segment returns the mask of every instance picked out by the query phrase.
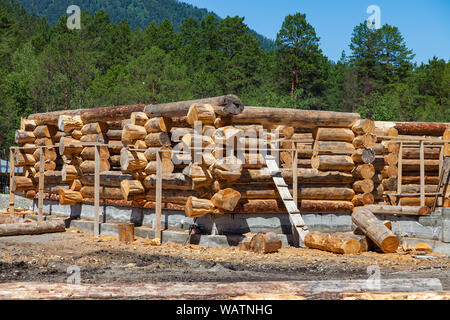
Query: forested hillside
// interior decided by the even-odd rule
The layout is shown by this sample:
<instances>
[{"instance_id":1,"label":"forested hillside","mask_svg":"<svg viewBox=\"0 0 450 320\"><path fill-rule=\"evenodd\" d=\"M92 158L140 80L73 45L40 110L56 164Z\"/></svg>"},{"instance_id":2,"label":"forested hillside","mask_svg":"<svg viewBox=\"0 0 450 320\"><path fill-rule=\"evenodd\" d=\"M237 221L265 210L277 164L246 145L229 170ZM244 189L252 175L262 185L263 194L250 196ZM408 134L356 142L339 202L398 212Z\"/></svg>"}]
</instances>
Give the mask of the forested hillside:
<instances>
[{"instance_id":1,"label":"forested hillside","mask_svg":"<svg viewBox=\"0 0 450 320\"><path fill-rule=\"evenodd\" d=\"M277 37L276 50L264 51L241 17L230 17L220 20L215 15L207 15L199 22L191 17L183 21L178 30L167 20L146 25L143 29L133 29L126 19L116 24L104 10L94 14L82 12L82 30L68 30L65 17L60 18L53 27L45 18L36 18L27 13L20 5L9 0L0 0L0 146L3 150L13 143L14 130L18 128L21 117L26 117L30 113L137 103L155 103L198 98L232 93L237 95L248 105L359 112L364 116L377 120L432 121L450 121L450 62L432 56L428 63L417 66L412 63L413 54L396 26L384 25L380 30L370 30L363 22L354 28L351 43L341 43L350 54L334 64L321 51L319 38L306 16L299 13L287 16Z\"/></svg>"},{"instance_id":2,"label":"forested hillside","mask_svg":"<svg viewBox=\"0 0 450 320\"><path fill-rule=\"evenodd\" d=\"M93 14L101 10L106 12L114 23L120 23L124 18L128 22L132 29L140 28L143 29L152 22L159 24L166 19L170 21L176 31L179 31L182 24L187 18L191 18L198 22L206 18L209 14L213 14L216 19L221 19L213 13L176 0L78 0L76 3L82 10L87 11ZM50 24L54 25L66 11L67 7L75 3L72 0L18 0L31 14L46 17ZM267 38L254 32L261 45L267 50L274 49L274 42Z\"/></svg>"}]
</instances>

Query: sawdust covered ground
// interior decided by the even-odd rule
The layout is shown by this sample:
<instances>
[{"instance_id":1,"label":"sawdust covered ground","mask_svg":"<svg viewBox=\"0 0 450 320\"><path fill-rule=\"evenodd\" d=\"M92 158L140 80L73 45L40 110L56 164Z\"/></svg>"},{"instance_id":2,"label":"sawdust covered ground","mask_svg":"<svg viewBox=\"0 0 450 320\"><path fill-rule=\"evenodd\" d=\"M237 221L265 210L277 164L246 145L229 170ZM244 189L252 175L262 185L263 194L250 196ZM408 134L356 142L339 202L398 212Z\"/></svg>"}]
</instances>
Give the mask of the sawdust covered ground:
<instances>
[{"instance_id":1,"label":"sawdust covered ground","mask_svg":"<svg viewBox=\"0 0 450 320\"><path fill-rule=\"evenodd\" d=\"M400 251L394 254L383 254L372 252L359 255L339 255L317 250L283 247L279 252L265 255L242 251L237 248L210 248L194 245L185 246L174 243L166 243L159 246L151 246L148 239L137 239L134 243L126 244L118 242L116 237L101 236L101 242L95 242L91 234L69 229L64 233L33 236L0 237L0 283L36 281L45 282L66 282L68 275L67 271L70 266L79 266L82 283L109 283L120 282L137 283L157 281L162 282L202 282L277 281L296 280L300 281L317 280L350 280L368 278L367 267L377 264L380 268L382 278L437 278L441 280L444 290L450 290L449 259L445 255L432 253L433 259L414 259L413 254Z\"/></svg>"}]
</instances>

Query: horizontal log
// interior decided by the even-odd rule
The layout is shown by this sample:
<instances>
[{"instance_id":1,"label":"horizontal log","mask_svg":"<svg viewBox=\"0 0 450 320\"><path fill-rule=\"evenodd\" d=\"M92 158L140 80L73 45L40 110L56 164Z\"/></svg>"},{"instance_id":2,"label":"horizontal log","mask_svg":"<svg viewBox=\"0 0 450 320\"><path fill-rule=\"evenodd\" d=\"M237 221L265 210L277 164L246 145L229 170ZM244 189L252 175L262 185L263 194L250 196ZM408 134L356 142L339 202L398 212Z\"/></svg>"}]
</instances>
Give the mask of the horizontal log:
<instances>
[{"instance_id":1,"label":"horizontal log","mask_svg":"<svg viewBox=\"0 0 450 320\"><path fill-rule=\"evenodd\" d=\"M119 171L107 171L99 173L100 182L100 186L109 187L120 187L121 182L125 180L133 180L132 176L128 174L125 174ZM80 177L81 183L85 186L94 186L95 176L91 174L85 174Z\"/></svg>"},{"instance_id":2,"label":"horizontal log","mask_svg":"<svg viewBox=\"0 0 450 320\"><path fill-rule=\"evenodd\" d=\"M442 136L444 132L450 125L447 123L442 123L420 122L396 122L395 127L398 131L400 135L419 135L438 136Z\"/></svg>"},{"instance_id":3,"label":"horizontal log","mask_svg":"<svg viewBox=\"0 0 450 320\"><path fill-rule=\"evenodd\" d=\"M145 112L133 112L130 117L131 123L131 124L140 126L144 126L147 122L149 119Z\"/></svg>"},{"instance_id":4,"label":"horizontal log","mask_svg":"<svg viewBox=\"0 0 450 320\"><path fill-rule=\"evenodd\" d=\"M352 128L353 132L357 135L362 135L375 132L375 123L373 120L367 119L362 119L360 120L359 120L354 124Z\"/></svg>"},{"instance_id":5,"label":"horizontal log","mask_svg":"<svg viewBox=\"0 0 450 320\"><path fill-rule=\"evenodd\" d=\"M205 104L209 104L213 106L215 111L219 115L224 116L235 115L239 114L243 111L244 107L239 98L233 95L223 96L210 98L186 101L177 102L155 105L150 105L145 107L146 114L150 117L176 117L187 116L190 106L195 103Z\"/></svg>"},{"instance_id":6,"label":"horizontal log","mask_svg":"<svg viewBox=\"0 0 450 320\"><path fill-rule=\"evenodd\" d=\"M36 138L33 132L21 130L17 130L15 133L15 142L19 144L31 143L35 142Z\"/></svg>"},{"instance_id":7,"label":"horizontal log","mask_svg":"<svg viewBox=\"0 0 450 320\"><path fill-rule=\"evenodd\" d=\"M137 105L131 105L119 106L96 108L83 110L81 113L81 118L84 123L89 123L103 121L103 122L112 121L117 121L125 119L129 119L133 112L143 112L145 105L139 104Z\"/></svg>"},{"instance_id":8,"label":"horizontal log","mask_svg":"<svg viewBox=\"0 0 450 320\"><path fill-rule=\"evenodd\" d=\"M79 110L65 110L42 113L40 113L32 114L28 116L28 120L34 120L36 125L40 125L49 124L57 126L58 124L59 119L60 115L65 115L72 116L81 115L81 113L85 110L81 109L77 109Z\"/></svg>"},{"instance_id":9,"label":"horizontal log","mask_svg":"<svg viewBox=\"0 0 450 320\"><path fill-rule=\"evenodd\" d=\"M60 189L59 192L59 201L61 205L73 205L75 204L83 201L83 197L80 192L75 191L68 189Z\"/></svg>"},{"instance_id":10,"label":"horizontal log","mask_svg":"<svg viewBox=\"0 0 450 320\"><path fill-rule=\"evenodd\" d=\"M272 125L275 123L279 125L286 125L296 127L301 127L304 129L312 129L316 127L340 127L351 128L356 121L360 119L360 115L355 113L346 113L322 111L279 108L255 107L248 107L246 106L244 111L239 115L233 117L233 124L253 124Z\"/></svg>"},{"instance_id":11,"label":"horizontal log","mask_svg":"<svg viewBox=\"0 0 450 320\"><path fill-rule=\"evenodd\" d=\"M388 214L410 215L427 215L431 213L431 212L430 208L426 207L414 206L403 206L383 205L368 205L363 208L370 210L373 214L385 214L390 215Z\"/></svg>"},{"instance_id":12,"label":"horizontal log","mask_svg":"<svg viewBox=\"0 0 450 320\"><path fill-rule=\"evenodd\" d=\"M162 189L187 190L192 190L193 186L191 178L186 176L182 173L171 173L169 174L162 174ZM156 175L153 174L146 177L143 182L143 186L147 189L152 189L156 188Z\"/></svg>"},{"instance_id":13,"label":"horizontal log","mask_svg":"<svg viewBox=\"0 0 450 320\"><path fill-rule=\"evenodd\" d=\"M317 156L312 158L311 163L311 167L318 170L323 171L352 171L355 165L351 157L347 156L329 156L323 155L321 156Z\"/></svg>"},{"instance_id":14,"label":"horizontal log","mask_svg":"<svg viewBox=\"0 0 450 320\"><path fill-rule=\"evenodd\" d=\"M189 190L182 190L164 189L162 192L162 202L167 203L171 203L185 205L188 200L190 196L198 197L200 196L198 192L197 191ZM145 199L148 201L156 201L156 193L155 189L150 189L146 191L145 195Z\"/></svg>"},{"instance_id":15,"label":"horizontal log","mask_svg":"<svg viewBox=\"0 0 450 320\"><path fill-rule=\"evenodd\" d=\"M15 192L18 191L25 191L30 189L34 189L33 179L21 176L14 176L14 179L13 177L12 181L11 191Z\"/></svg>"},{"instance_id":16,"label":"horizontal log","mask_svg":"<svg viewBox=\"0 0 450 320\"><path fill-rule=\"evenodd\" d=\"M65 232L65 224L63 220L59 219L58 220L44 221L40 222L22 223L16 223L0 224L0 236L6 236L29 235L33 235L40 234L61 232Z\"/></svg>"},{"instance_id":17,"label":"horizontal log","mask_svg":"<svg viewBox=\"0 0 450 320\"><path fill-rule=\"evenodd\" d=\"M123 199L123 196L120 189L116 187L110 187L100 186L99 191L99 199L121 200ZM84 198L94 198L95 194L95 188L92 186L85 186L81 188L80 192Z\"/></svg>"},{"instance_id":18,"label":"horizontal log","mask_svg":"<svg viewBox=\"0 0 450 320\"><path fill-rule=\"evenodd\" d=\"M355 134L351 129L345 128L315 128L313 131L312 136L314 140L323 141L339 141L348 142L352 143L355 138Z\"/></svg>"},{"instance_id":19,"label":"horizontal log","mask_svg":"<svg viewBox=\"0 0 450 320\"><path fill-rule=\"evenodd\" d=\"M345 236L319 232L315 231L310 231L305 237L304 242L307 247L310 248L342 254L356 254L360 252L361 247L359 241L351 237Z\"/></svg>"},{"instance_id":20,"label":"horizontal log","mask_svg":"<svg viewBox=\"0 0 450 320\"><path fill-rule=\"evenodd\" d=\"M69 115L60 115L58 119L58 129L63 132L68 132L72 130L79 130L83 127L83 123L80 116L78 115L73 116Z\"/></svg>"},{"instance_id":21,"label":"horizontal log","mask_svg":"<svg viewBox=\"0 0 450 320\"><path fill-rule=\"evenodd\" d=\"M301 212L322 213L351 213L353 210L353 206L352 202L348 201L334 201L312 200L301 200L300 210Z\"/></svg>"}]
</instances>

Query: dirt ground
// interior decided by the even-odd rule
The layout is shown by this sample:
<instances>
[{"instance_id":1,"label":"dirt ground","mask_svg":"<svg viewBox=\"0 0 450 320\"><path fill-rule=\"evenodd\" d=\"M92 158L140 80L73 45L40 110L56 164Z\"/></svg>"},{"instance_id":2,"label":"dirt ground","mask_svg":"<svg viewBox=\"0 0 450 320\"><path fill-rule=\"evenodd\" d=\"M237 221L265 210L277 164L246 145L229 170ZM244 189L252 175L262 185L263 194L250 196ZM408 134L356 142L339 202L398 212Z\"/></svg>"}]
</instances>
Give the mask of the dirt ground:
<instances>
[{"instance_id":1,"label":"dirt ground","mask_svg":"<svg viewBox=\"0 0 450 320\"><path fill-rule=\"evenodd\" d=\"M69 275L67 271L70 266L78 266L80 270L81 283L86 284L161 282L203 282L278 281L343 280L368 279L367 267L378 264L383 279L414 278L436 278L440 280L444 290L450 290L450 259L443 254L430 253L431 259L417 259L412 254L400 251L393 254L384 254L373 252L356 255L341 255L310 249L283 247L279 252L265 255L242 251L237 248L208 248L196 245L184 245L173 243L165 243L160 246L152 246L149 239L139 239L129 244L120 243L116 237L101 236L99 241L95 241L92 235L73 229L69 229L64 233L27 236L0 237L0 283L25 282L40 282L65 283Z\"/></svg>"}]
</instances>

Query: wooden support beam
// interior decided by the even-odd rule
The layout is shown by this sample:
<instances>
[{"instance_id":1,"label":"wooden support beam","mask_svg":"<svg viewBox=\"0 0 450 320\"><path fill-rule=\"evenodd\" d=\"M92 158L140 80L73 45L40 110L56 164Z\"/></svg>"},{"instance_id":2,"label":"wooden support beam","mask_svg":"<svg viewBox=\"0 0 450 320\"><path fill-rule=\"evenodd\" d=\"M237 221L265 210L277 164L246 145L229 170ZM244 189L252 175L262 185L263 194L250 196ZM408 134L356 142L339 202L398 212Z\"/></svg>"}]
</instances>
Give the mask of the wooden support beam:
<instances>
[{"instance_id":1,"label":"wooden support beam","mask_svg":"<svg viewBox=\"0 0 450 320\"><path fill-rule=\"evenodd\" d=\"M296 205L298 205L298 151L296 146L295 148L294 154L293 169L293 200Z\"/></svg>"},{"instance_id":2,"label":"wooden support beam","mask_svg":"<svg viewBox=\"0 0 450 320\"><path fill-rule=\"evenodd\" d=\"M162 203L161 205L162 199L162 165L161 156L160 152L157 152L156 157L157 162L156 183L156 199L155 218L153 226L153 228L155 232L155 238L162 240L161 231L161 225L162 207Z\"/></svg>"},{"instance_id":3,"label":"wooden support beam","mask_svg":"<svg viewBox=\"0 0 450 320\"><path fill-rule=\"evenodd\" d=\"M95 159L94 186L94 214L95 218L94 229L94 236L98 238L100 231L100 225L99 204L100 194L99 190L100 186L100 153L99 148L100 147L96 146L94 147Z\"/></svg>"},{"instance_id":4,"label":"wooden support beam","mask_svg":"<svg viewBox=\"0 0 450 320\"><path fill-rule=\"evenodd\" d=\"M11 216L14 216L15 211L14 206L14 197L13 184L15 172L14 153L14 149L12 148L10 148L10 182L9 186L10 190L9 212Z\"/></svg>"},{"instance_id":5,"label":"wooden support beam","mask_svg":"<svg viewBox=\"0 0 450 320\"><path fill-rule=\"evenodd\" d=\"M424 142L422 141L420 141L420 195L420 204L422 207L425 206L425 172L424 153Z\"/></svg>"},{"instance_id":6,"label":"wooden support beam","mask_svg":"<svg viewBox=\"0 0 450 320\"><path fill-rule=\"evenodd\" d=\"M39 172L39 176L38 197L38 220L39 222L43 221L43 207L44 187L44 169L45 163L44 152L43 147L39 148L40 157Z\"/></svg>"},{"instance_id":7,"label":"wooden support beam","mask_svg":"<svg viewBox=\"0 0 450 320\"><path fill-rule=\"evenodd\" d=\"M400 142L397 167L398 167L397 184L397 191L398 193L402 193L402 180L403 162L403 142Z\"/></svg>"}]
</instances>

